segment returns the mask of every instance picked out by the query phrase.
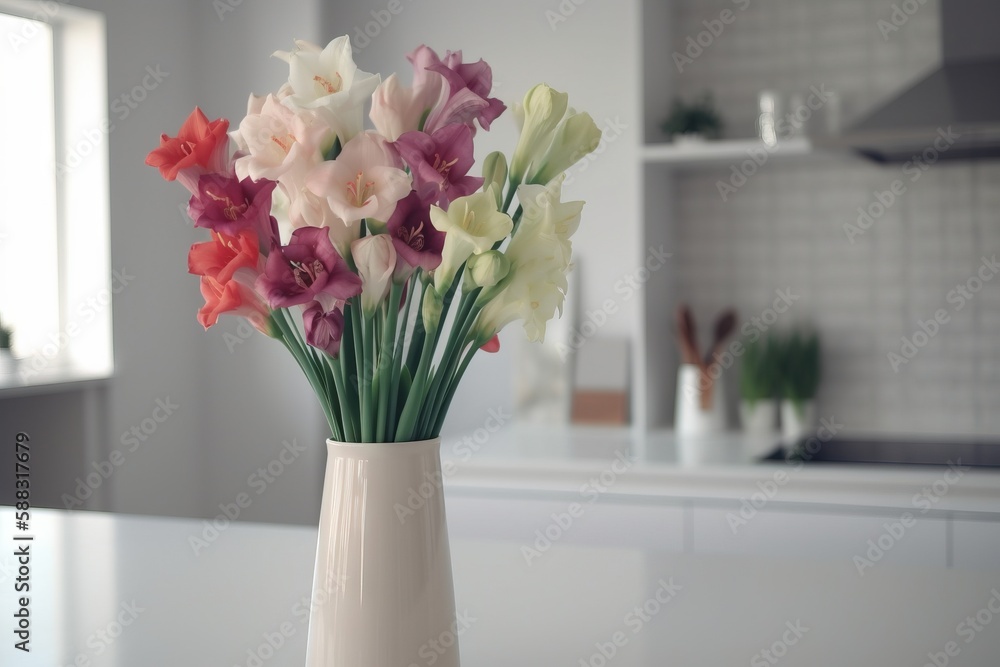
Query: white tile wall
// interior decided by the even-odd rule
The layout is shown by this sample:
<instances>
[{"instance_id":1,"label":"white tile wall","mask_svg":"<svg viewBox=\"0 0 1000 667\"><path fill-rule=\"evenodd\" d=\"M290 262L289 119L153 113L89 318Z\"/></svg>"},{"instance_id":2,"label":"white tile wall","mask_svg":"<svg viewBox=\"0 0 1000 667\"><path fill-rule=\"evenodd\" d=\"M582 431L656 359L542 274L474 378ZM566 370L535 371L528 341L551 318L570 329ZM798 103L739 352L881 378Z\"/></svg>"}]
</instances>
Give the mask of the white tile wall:
<instances>
[{"instance_id":1,"label":"white tile wall","mask_svg":"<svg viewBox=\"0 0 1000 667\"><path fill-rule=\"evenodd\" d=\"M716 311L735 303L744 319L760 313L772 301L775 289L789 287L803 298L778 324L783 327L799 321L815 321L823 336L825 375L819 399L821 415L834 415L853 432L1000 434L1000 275L959 312L946 298L949 291L975 274L984 256L1000 255L1000 162L938 163L912 182L899 165L883 167L847 157L768 162L724 203L715 186L730 175L729 165L680 174L676 184L677 287L680 299L691 302L705 334ZM681 96L690 97L711 89L726 120L729 136L753 136L757 92L768 87L791 92L822 84L841 95L846 109L860 111L940 62L937 2L929 0L902 29L884 39L875 22L890 15L892 0L756 0L676 81ZM886 356L940 307L948 311L952 319L909 364L894 373ZM739 4L729 0L683 0L677 3L675 45L704 29L701 22ZM896 179L902 179L908 189L865 234L849 243L843 226L856 220L858 206L867 206Z\"/></svg>"}]
</instances>

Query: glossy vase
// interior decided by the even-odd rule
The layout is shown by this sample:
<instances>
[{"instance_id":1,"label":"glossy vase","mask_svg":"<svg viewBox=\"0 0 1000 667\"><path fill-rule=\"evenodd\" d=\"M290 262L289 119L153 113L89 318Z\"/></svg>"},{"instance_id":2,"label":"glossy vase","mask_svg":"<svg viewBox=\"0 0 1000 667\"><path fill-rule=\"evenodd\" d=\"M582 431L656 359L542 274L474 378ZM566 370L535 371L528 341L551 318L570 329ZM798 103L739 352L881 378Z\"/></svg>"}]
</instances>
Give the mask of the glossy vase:
<instances>
[{"instance_id":1,"label":"glossy vase","mask_svg":"<svg viewBox=\"0 0 1000 667\"><path fill-rule=\"evenodd\" d=\"M436 667L459 667L454 594L440 459L440 438L418 442L360 444L329 441L320 519L305 667L406 667L413 664L426 664L432 652Z\"/></svg>"}]
</instances>

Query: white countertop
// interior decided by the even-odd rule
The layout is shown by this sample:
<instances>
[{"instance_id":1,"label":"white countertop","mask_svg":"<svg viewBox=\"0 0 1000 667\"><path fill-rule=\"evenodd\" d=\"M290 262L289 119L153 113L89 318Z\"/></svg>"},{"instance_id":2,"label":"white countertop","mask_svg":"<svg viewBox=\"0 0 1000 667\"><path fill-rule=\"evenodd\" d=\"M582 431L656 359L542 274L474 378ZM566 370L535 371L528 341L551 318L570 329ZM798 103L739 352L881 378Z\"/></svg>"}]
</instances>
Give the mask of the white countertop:
<instances>
[{"instance_id":1,"label":"white countertop","mask_svg":"<svg viewBox=\"0 0 1000 667\"><path fill-rule=\"evenodd\" d=\"M769 503L836 505L877 508L912 508L930 504L929 513L974 513L1000 516L1000 468L963 468L956 471L944 466L922 466L776 462L756 462L774 446L774 439L753 439L739 433L700 438L680 437L669 431L640 432L621 428L581 427L544 427L511 425L490 434L484 429L464 437L444 437L442 448L444 472L449 493L467 494L502 493L579 494L584 486L604 474L601 494L610 497L638 497L681 501L688 499L712 502L740 502L756 493L768 493Z\"/></svg>"},{"instance_id":2,"label":"white countertop","mask_svg":"<svg viewBox=\"0 0 1000 667\"><path fill-rule=\"evenodd\" d=\"M671 553L633 548L593 548L559 542L538 561L526 563L519 541L453 539L451 551L458 613L467 622L459 639L465 667L599 667L730 667L778 664L782 667L918 667L953 643L960 655L954 666L995 667L1000 653L1000 616L994 615L1000 570L964 571L886 563L860 577L848 559L840 562ZM302 667L317 533L314 528L257 524L237 520L216 532L209 546L195 555L189 540L205 534L207 521L44 510L32 511L31 609L32 653L14 651L11 630L0 647L0 664L22 667L85 665L92 667L228 667L233 666ZM0 507L0 585L0 615L11 620L16 602L12 591L14 510ZM412 664L433 667L434 653L421 653ZM970 615L981 619L970 637Z\"/></svg>"}]
</instances>

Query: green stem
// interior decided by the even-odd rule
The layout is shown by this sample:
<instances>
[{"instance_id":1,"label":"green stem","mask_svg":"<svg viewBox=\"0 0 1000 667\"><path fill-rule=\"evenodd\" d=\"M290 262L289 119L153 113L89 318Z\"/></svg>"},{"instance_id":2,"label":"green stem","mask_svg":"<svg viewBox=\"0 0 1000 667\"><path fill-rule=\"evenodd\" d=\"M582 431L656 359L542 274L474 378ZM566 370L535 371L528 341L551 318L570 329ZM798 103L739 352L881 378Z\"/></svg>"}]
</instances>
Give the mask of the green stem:
<instances>
[{"instance_id":1,"label":"green stem","mask_svg":"<svg viewBox=\"0 0 1000 667\"><path fill-rule=\"evenodd\" d=\"M282 335L282 341L294 357L305 374L318 398L322 409L330 427L332 436L338 439L342 438L340 426L331 407L331 397L328 392L325 384L319 377L316 361L306 350L295 326L288 318L285 309L275 309L272 318Z\"/></svg>"},{"instance_id":2,"label":"green stem","mask_svg":"<svg viewBox=\"0 0 1000 667\"><path fill-rule=\"evenodd\" d=\"M413 433L418 411L424 400L426 380L432 356L435 335L425 336L423 347L415 376L401 415L395 439L396 442L406 442L413 440Z\"/></svg>"},{"instance_id":3,"label":"green stem","mask_svg":"<svg viewBox=\"0 0 1000 667\"><path fill-rule=\"evenodd\" d=\"M377 442L385 442L387 434L386 430L389 426L388 420L390 391L391 387L391 376L393 365L395 342L402 286L393 282L390 289L387 310L386 323L383 330L382 344L379 356L379 405L377 431Z\"/></svg>"},{"instance_id":4,"label":"green stem","mask_svg":"<svg viewBox=\"0 0 1000 667\"><path fill-rule=\"evenodd\" d=\"M401 327L397 338L395 351L392 360L390 391L389 397L388 424L387 434L389 438L394 438L396 429L396 412L400 379L402 366L403 352L406 336L406 332L411 306L413 301L414 287L416 281L414 277L407 290L407 298Z\"/></svg>"},{"instance_id":5,"label":"green stem","mask_svg":"<svg viewBox=\"0 0 1000 667\"><path fill-rule=\"evenodd\" d=\"M439 434L442 428L449 408L455 393L472 359L479 348L474 343L463 359L461 364L452 379L444 401L434 423L433 434Z\"/></svg>"}]
</instances>

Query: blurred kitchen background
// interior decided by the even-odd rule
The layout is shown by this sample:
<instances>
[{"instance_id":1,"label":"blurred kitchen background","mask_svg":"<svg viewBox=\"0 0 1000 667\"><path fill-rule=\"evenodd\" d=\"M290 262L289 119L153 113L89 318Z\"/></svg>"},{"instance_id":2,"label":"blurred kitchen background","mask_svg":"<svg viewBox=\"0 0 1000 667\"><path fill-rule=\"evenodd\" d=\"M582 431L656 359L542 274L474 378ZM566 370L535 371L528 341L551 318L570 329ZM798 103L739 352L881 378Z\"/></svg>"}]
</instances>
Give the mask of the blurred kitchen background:
<instances>
[{"instance_id":1,"label":"blurred kitchen background","mask_svg":"<svg viewBox=\"0 0 1000 667\"><path fill-rule=\"evenodd\" d=\"M55 322L56 342L71 324L83 329L48 356L44 332L30 347L14 317L33 277L11 268L30 250L23 217L0 218L0 318L14 330L13 356L21 359L0 384L0 437L31 433L36 503L148 514L212 517L290 442L306 446L244 518L310 524L317 515L326 430L305 379L283 349L226 317L208 334L194 320L201 296L185 265L187 248L200 237L183 217L184 191L166 185L142 161L162 132L173 133L194 106L238 124L249 93L276 89L287 75L286 64L266 56L300 38L320 43L350 33L360 69L410 78L405 54L422 42L492 64L497 97L514 102L538 79L568 93L605 131L601 148L569 173L565 196L588 200L575 248L578 260L566 315L541 348L528 348L517 328L506 331L499 355L478 355L444 427L446 446L503 414L503 429L552 428L597 419L594 434L659 432L678 426L679 307L688 305L701 357L707 352L717 315L733 308L735 330L724 346L797 331L819 336L820 364L814 399L814 417L836 418L845 436L962 439L1000 437L1000 292L987 261L1000 249L1000 163L988 157L948 159L947 148L908 166L905 161L880 164L857 154L847 136L857 122L943 64L942 6L937 0L518 0L491 4L441 0L213 0L80 0L78 6L103 13L106 23L106 83L99 22L77 60L96 63L88 86L78 81L75 96L105 92L103 110L114 126L99 135L78 174L109 164L108 216L98 207L82 223L98 234L109 218L109 257L96 265L120 272L69 301L71 266ZM714 377L721 422L704 428L740 431L742 352ZM708 94L708 109L720 119L685 132L682 114L664 129L676 101L698 103ZM477 145L478 154L513 145L516 131L510 112ZM56 137L66 151L101 126L98 114ZM955 22L986 11L992 3L963 0ZM32 6L3 0L26 16L60 9L52 2ZM111 287L114 297L97 301L86 321L80 306ZM115 451L125 460L106 476L99 470ZM983 97L996 100L995 76L978 86ZM14 497L7 476L0 483L0 503ZM933 145L933 135L918 137L913 155ZM43 372L25 381L22 371L40 360ZM15 58L13 40L0 39L5 58ZM779 441L776 415L763 438ZM779 124L801 110L800 123ZM970 296L948 298L961 285ZM71 244L56 259L74 257Z\"/></svg>"}]
</instances>

